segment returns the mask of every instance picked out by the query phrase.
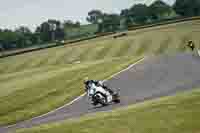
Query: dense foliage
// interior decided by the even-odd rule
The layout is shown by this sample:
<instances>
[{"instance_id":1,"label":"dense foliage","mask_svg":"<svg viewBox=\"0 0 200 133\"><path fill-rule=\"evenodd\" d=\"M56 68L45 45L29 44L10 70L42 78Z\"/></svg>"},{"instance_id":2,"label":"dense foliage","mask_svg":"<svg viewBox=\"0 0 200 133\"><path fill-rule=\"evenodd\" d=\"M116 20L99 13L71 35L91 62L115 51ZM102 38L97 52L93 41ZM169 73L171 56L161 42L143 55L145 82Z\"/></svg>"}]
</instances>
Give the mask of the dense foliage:
<instances>
[{"instance_id":1,"label":"dense foliage","mask_svg":"<svg viewBox=\"0 0 200 133\"><path fill-rule=\"evenodd\" d=\"M120 14L110 13L106 13L100 10L95 9L88 12L86 19L91 25L81 25L80 22L74 22L69 20L62 22L58 20L50 19L44 22L39 26L38 26L34 32L31 32L28 27L22 26L15 30L4 29L0 29L0 51L21 48L29 47L35 45L39 45L51 42L55 42L67 39L73 39L91 36L97 33L108 32L113 32L121 30L126 30L128 26L140 25L148 23L151 23L163 20L168 19L176 18L177 16L182 17L187 17L200 15L200 0L178 0L171 6L160 0L156 0L151 5L139 4L135 4L127 9L123 9Z\"/></svg>"}]
</instances>

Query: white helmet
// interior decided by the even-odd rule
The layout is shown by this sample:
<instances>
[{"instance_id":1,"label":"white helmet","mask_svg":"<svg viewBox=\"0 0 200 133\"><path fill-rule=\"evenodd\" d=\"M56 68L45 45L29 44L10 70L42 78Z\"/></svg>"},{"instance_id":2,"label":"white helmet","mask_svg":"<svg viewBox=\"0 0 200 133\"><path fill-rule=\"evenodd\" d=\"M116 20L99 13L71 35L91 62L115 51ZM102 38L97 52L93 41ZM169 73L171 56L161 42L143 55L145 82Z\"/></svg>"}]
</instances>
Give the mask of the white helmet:
<instances>
[{"instance_id":1,"label":"white helmet","mask_svg":"<svg viewBox=\"0 0 200 133\"><path fill-rule=\"evenodd\" d=\"M103 84L103 81L99 81L99 83L102 87Z\"/></svg>"}]
</instances>

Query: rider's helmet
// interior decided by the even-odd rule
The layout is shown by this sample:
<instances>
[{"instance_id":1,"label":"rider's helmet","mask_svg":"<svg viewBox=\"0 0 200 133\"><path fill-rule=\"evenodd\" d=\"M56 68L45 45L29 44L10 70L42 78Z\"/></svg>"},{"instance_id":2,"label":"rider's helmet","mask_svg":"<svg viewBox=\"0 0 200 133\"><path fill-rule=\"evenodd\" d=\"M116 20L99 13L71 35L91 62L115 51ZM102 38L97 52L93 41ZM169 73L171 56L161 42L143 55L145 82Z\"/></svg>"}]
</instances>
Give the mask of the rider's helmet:
<instances>
[{"instance_id":1,"label":"rider's helmet","mask_svg":"<svg viewBox=\"0 0 200 133\"><path fill-rule=\"evenodd\" d=\"M98 81L98 84L101 86L103 86L103 81L99 80L101 81Z\"/></svg>"},{"instance_id":2,"label":"rider's helmet","mask_svg":"<svg viewBox=\"0 0 200 133\"><path fill-rule=\"evenodd\" d=\"M190 46L190 47L194 45L193 41L191 40L188 41L188 46Z\"/></svg>"}]
</instances>

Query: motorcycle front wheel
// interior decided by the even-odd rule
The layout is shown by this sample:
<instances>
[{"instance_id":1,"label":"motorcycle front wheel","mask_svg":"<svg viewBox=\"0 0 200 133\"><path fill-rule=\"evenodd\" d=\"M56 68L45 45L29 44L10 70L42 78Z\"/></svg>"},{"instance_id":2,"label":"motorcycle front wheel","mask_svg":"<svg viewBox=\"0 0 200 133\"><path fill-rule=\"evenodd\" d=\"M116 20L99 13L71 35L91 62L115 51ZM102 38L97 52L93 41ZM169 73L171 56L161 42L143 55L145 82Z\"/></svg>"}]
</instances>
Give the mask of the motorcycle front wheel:
<instances>
[{"instance_id":1,"label":"motorcycle front wheel","mask_svg":"<svg viewBox=\"0 0 200 133\"><path fill-rule=\"evenodd\" d=\"M102 95L104 94L98 93L97 92L96 97L98 100L97 101L103 106L104 106L108 105L106 96Z\"/></svg>"}]
</instances>

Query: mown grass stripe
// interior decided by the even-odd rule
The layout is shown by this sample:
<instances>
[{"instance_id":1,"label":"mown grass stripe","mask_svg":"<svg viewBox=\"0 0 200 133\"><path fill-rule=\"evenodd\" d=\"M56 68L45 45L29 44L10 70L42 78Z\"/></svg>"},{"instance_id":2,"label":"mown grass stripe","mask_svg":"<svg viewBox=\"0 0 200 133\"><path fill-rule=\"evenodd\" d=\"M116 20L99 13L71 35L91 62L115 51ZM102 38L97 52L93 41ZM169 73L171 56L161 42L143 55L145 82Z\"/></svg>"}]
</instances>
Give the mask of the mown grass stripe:
<instances>
[{"instance_id":1,"label":"mown grass stripe","mask_svg":"<svg viewBox=\"0 0 200 133\"><path fill-rule=\"evenodd\" d=\"M163 39L165 40L162 40L159 47L155 52L155 54L160 54L165 53L168 49L169 46L172 41L172 38L168 36L165 38Z\"/></svg>"}]
</instances>

